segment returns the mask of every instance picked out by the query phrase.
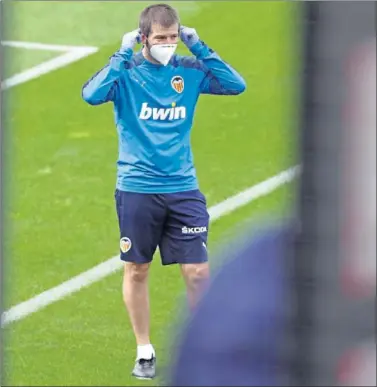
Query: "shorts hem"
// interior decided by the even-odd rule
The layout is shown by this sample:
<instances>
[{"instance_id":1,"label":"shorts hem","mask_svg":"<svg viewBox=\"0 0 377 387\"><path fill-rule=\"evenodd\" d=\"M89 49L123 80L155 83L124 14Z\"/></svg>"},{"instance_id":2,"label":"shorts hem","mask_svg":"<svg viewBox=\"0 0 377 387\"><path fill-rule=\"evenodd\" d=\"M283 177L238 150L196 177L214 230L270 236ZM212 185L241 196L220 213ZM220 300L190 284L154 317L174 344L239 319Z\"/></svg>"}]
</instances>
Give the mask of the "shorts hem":
<instances>
[{"instance_id":1,"label":"shorts hem","mask_svg":"<svg viewBox=\"0 0 377 387\"><path fill-rule=\"evenodd\" d=\"M148 260L143 258L143 259L136 257L125 257L121 255L120 258L121 261L125 262L129 262L138 264L142 264L151 263L152 261L152 259Z\"/></svg>"},{"instance_id":2,"label":"shorts hem","mask_svg":"<svg viewBox=\"0 0 377 387\"><path fill-rule=\"evenodd\" d=\"M179 264L179 262L166 262L168 263L164 262L161 262L162 266L166 266Z\"/></svg>"},{"instance_id":3,"label":"shorts hem","mask_svg":"<svg viewBox=\"0 0 377 387\"><path fill-rule=\"evenodd\" d=\"M174 261L170 261L164 262L162 259L161 262L163 266L167 266L175 264L196 264L205 263L209 262L208 256L207 258L203 259L191 259Z\"/></svg>"}]
</instances>

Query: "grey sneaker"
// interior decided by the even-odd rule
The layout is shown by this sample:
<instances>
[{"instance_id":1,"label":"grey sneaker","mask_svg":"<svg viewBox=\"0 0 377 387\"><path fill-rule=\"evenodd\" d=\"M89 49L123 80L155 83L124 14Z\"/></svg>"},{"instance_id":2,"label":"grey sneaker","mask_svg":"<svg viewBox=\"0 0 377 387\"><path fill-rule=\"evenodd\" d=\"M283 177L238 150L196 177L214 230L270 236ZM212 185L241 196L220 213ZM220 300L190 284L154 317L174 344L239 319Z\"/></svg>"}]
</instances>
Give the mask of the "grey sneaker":
<instances>
[{"instance_id":1,"label":"grey sneaker","mask_svg":"<svg viewBox=\"0 0 377 387\"><path fill-rule=\"evenodd\" d=\"M132 375L139 379L152 379L155 377L156 373L156 357L152 357L151 359L141 359L137 360L135 366L133 370Z\"/></svg>"}]
</instances>

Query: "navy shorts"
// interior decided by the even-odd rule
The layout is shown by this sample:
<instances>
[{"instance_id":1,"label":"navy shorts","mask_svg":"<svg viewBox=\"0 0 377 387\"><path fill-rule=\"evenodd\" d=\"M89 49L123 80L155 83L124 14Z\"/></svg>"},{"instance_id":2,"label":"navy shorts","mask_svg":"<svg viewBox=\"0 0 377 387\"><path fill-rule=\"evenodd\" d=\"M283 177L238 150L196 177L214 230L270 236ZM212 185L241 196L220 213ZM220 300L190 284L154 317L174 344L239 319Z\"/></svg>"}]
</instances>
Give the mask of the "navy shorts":
<instances>
[{"instance_id":1,"label":"navy shorts","mask_svg":"<svg viewBox=\"0 0 377 387\"><path fill-rule=\"evenodd\" d=\"M207 242L209 223L209 216L204 195L198 190L164 194L153 194L125 192L117 189L115 193L115 198L120 230L120 246L121 260L138 263L147 263L151 262L157 247L159 247L163 266L178 263L181 264L200 263L208 261L207 250Z\"/></svg>"}]
</instances>

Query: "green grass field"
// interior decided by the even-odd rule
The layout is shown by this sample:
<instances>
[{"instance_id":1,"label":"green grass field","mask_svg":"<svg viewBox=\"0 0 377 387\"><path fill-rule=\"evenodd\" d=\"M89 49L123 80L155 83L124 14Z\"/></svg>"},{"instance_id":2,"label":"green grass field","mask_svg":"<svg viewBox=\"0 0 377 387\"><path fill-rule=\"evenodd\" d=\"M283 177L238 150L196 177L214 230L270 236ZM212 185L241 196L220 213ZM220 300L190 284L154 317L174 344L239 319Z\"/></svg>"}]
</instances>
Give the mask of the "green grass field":
<instances>
[{"instance_id":1,"label":"green grass field","mask_svg":"<svg viewBox=\"0 0 377 387\"><path fill-rule=\"evenodd\" d=\"M81 101L82 84L107 62L108 58L118 47L123 33L137 26L139 13L148 2L9 2L5 7L6 26L4 40L39 42L53 44L98 46L98 53L5 91L5 235L4 257L6 291L4 305L6 309L65 281L116 254L118 247L118 228L113 197L116 177L117 141L111 104L93 108ZM296 62L294 28L295 4L278 2L176 2L183 24L195 27L202 38L245 77L248 86L247 93L234 97L204 96L200 99L192 135L192 144L200 184L210 206L295 164L295 74ZM4 366L3 385L125 385L154 385L149 382L136 381L129 376L135 356L135 343L121 297L121 271L71 296L4 328ZM176 321L181 307L184 287L176 267L161 268L156 254L151 273L152 337L161 364L169 365L171 339L169 328ZM293 184L289 184L212 223L209 245L212 259L216 259L216 252L244 230L247 223L291 213L293 198ZM55 52L7 48L3 49L6 56L5 78L59 55Z\"/></svg>"}]
</instances>

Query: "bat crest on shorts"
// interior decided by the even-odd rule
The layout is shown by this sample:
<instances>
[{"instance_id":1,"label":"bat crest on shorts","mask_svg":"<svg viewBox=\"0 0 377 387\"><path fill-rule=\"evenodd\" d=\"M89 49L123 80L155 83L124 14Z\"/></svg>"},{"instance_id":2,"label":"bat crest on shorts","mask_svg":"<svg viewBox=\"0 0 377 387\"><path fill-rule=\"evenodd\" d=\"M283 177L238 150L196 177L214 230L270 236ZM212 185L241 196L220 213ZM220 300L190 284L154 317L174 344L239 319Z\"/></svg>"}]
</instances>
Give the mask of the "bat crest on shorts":
<instances>
[{"instance_id":1,"label":"bat crest on shorts","mask_svg":"<svg viewBox=\"0 0 377 387\"><path fill-rule=\"evenodd\" d=\"M120 250L124 253L128 252L131 248L132 244L131 240L127 237L124 237L120 239Z\"/></svg>"}]
</instances>

